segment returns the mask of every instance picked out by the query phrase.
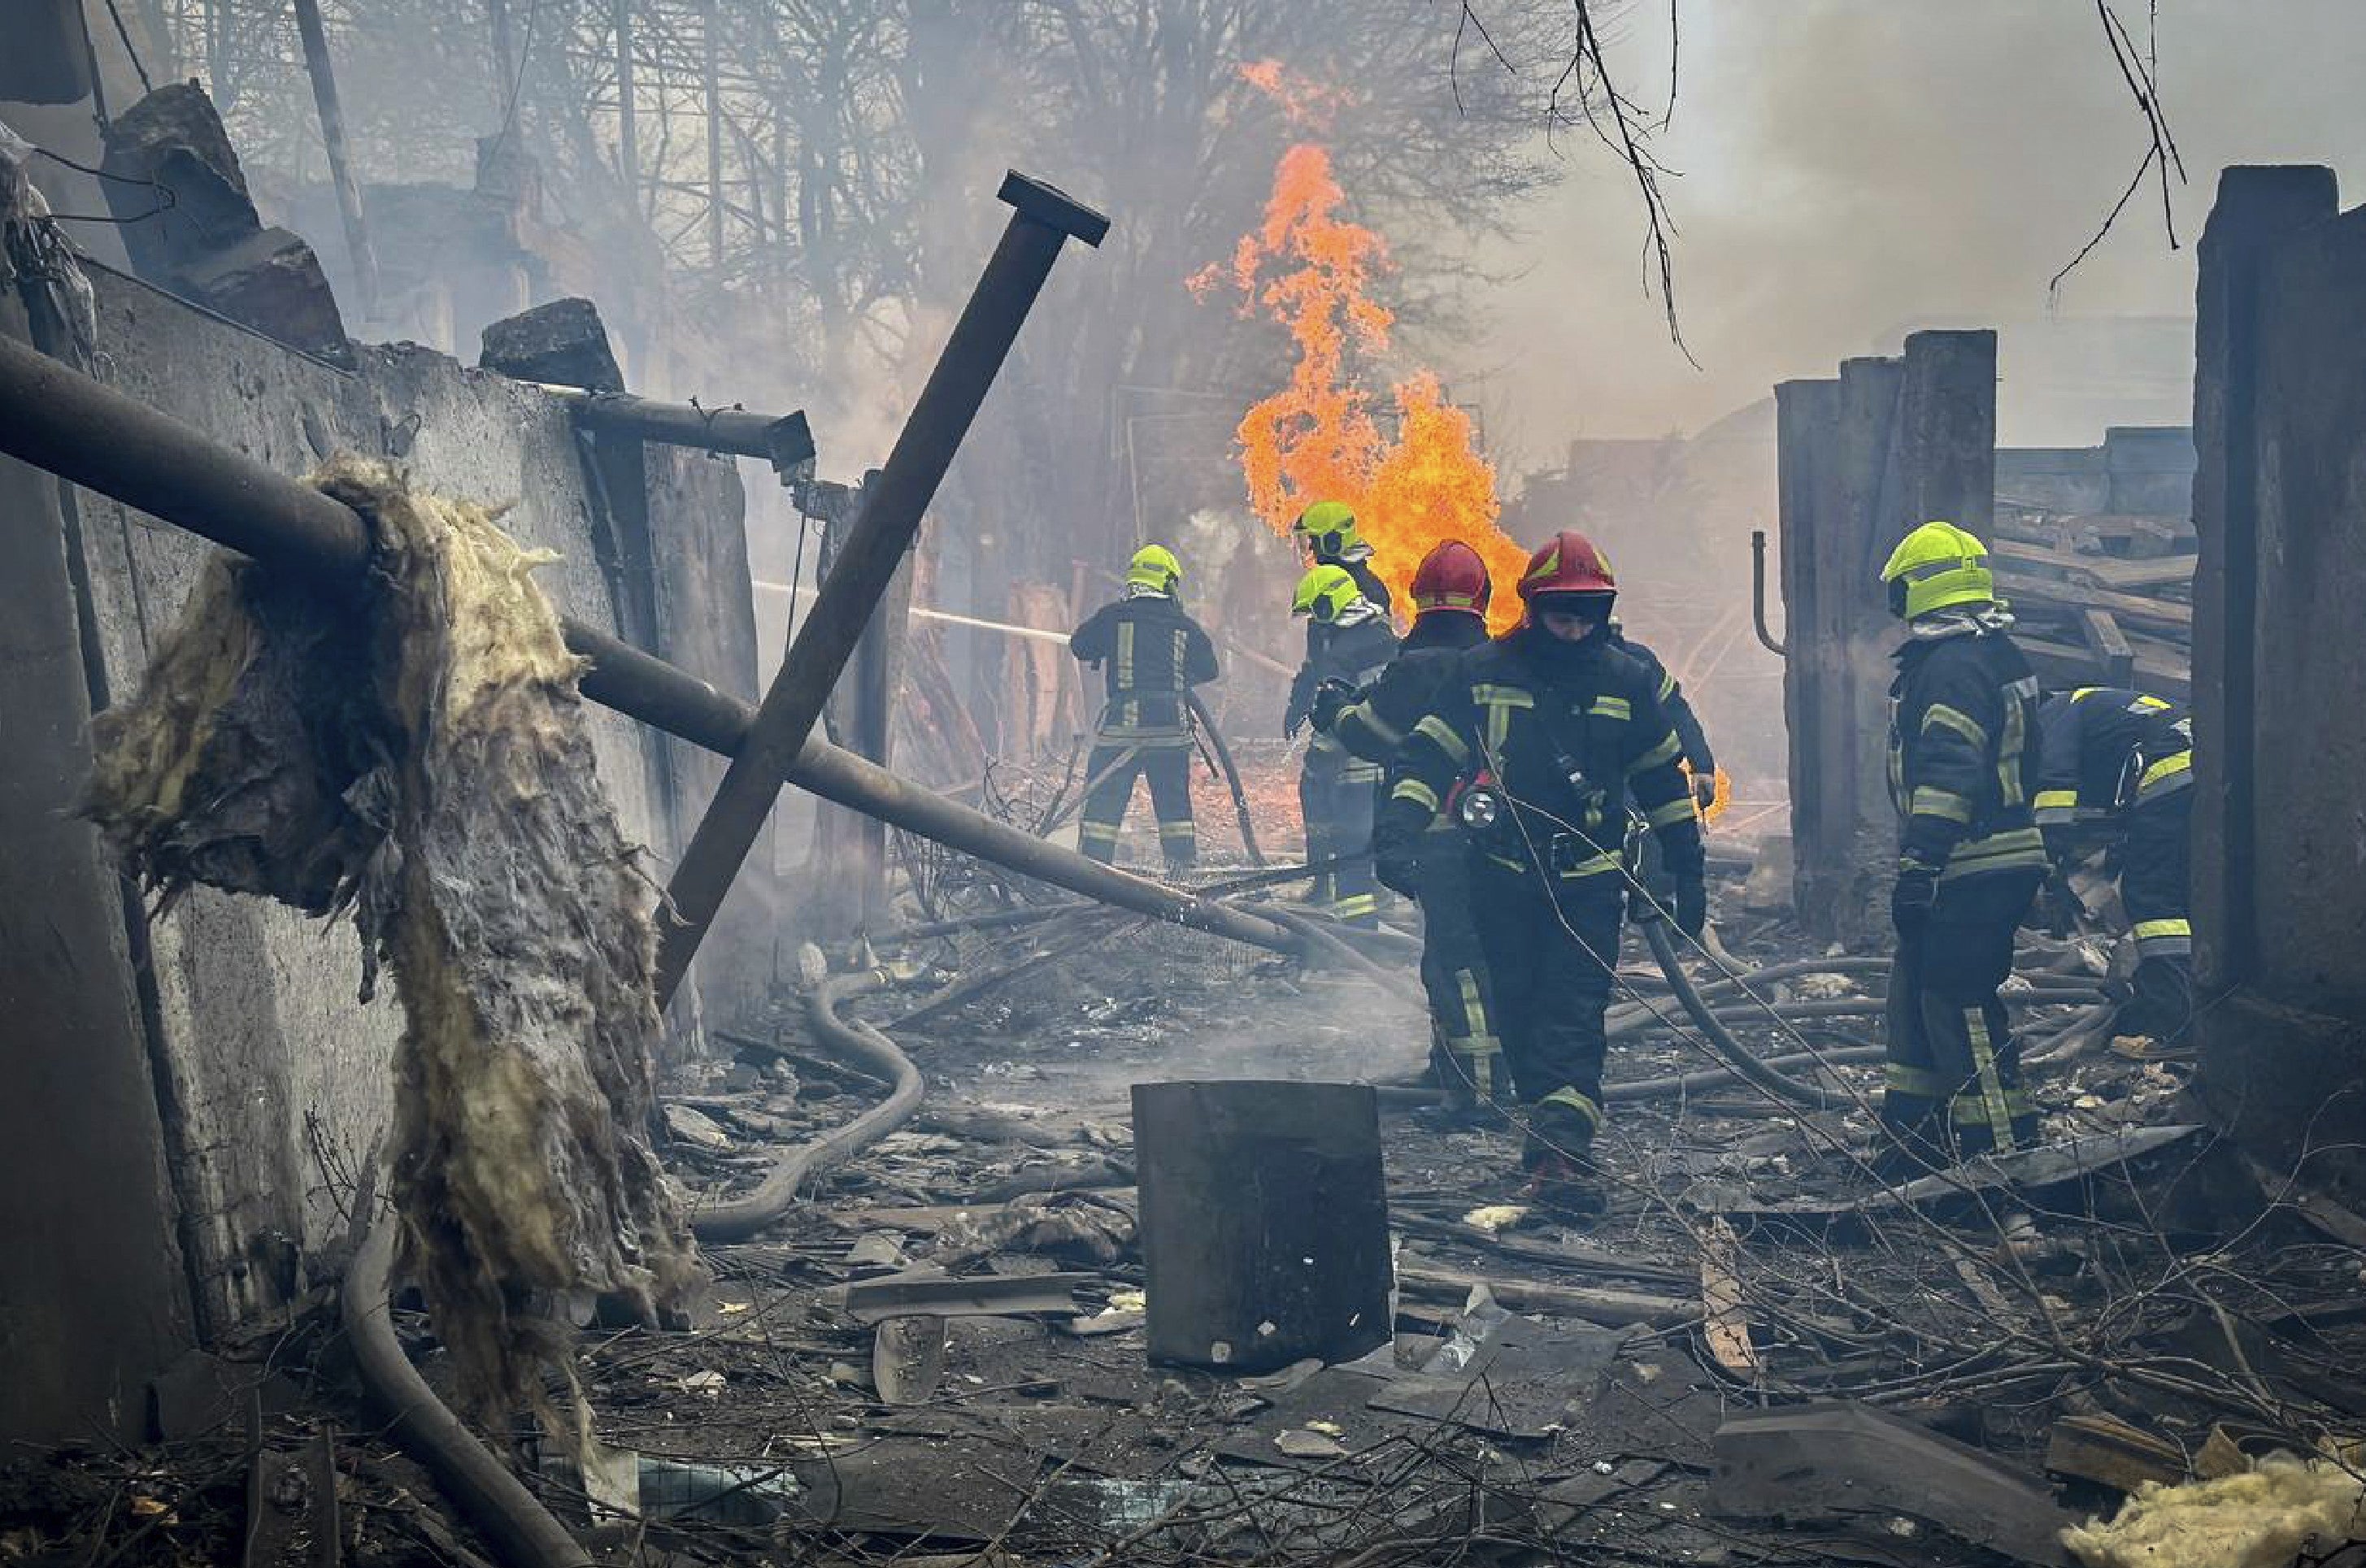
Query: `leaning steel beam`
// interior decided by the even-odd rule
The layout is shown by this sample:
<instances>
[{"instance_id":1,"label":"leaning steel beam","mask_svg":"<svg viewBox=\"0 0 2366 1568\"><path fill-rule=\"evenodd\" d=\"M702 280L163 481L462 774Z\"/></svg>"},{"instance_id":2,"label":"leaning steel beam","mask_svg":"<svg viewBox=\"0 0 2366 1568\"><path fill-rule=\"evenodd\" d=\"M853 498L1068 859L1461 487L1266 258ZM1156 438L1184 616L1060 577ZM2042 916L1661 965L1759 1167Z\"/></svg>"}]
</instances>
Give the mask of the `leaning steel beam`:
<instances>
[{"instance_id":1,"label":"leaning steel beam","mask_svg":"<svg viewBox=\"0 0 2366 1568\"><path fill-rule=\"evenodd\" d=\"M840 676L918 532L924 515L1068 238L1097 246L1110 226L1107 218L1047 185L1011 172L998 193L1013 213L879 474L866 484L860 517L841 544L749 729L678 863L666 890L673 917L661 930L657 964L658 996L663 1006L683 979Z\"/></svg>"},{"instance_id":2,"label":"leaning steel beam","mask_svg":"<svg viewBox=\"0 0 2366 1568\"><path fill-rule=\"evenodd\" d=\"M0 335L0 452L271 566L317 577L358 579L370 553L366 526L356 513L325 495L6 335ZM1301 951L1297 936L1274 922L1099 864L979 813L818 739L808 738L787 774L790 781L824 799L1098 902L1282 953ZM580 686L587 698L727 757L741 748L755 716L753 708L665 662L600 631L571 621L564 625L569 647L592 662Z\"/></svg>"}]
</instances>

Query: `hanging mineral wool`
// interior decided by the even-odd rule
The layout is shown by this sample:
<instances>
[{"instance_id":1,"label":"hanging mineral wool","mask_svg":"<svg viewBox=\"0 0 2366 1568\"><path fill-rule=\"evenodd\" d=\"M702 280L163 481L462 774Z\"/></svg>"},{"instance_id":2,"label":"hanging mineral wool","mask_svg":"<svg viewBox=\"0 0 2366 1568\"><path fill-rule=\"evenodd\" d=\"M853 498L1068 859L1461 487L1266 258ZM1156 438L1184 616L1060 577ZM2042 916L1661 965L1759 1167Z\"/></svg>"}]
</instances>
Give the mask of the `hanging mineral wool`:
<instances>
[{"instance_id":1,"label":"hanging mineral wool","mask_svg":"<svg viewBox=\"0 0 2366 1568\"><path fill-rule=\"evenodd\" d=\"M271 897L318 916L354 915L363 938L365 1001L381 963L391 972L406 1024L396 1062L390 1182L408 1252L469 1404L490 1416L536 1402L537 1370L557 1354L547 1305L563 1292L608 1292L654 1315L695 1276L694 1252L645 1134L652 1096L649 1043L655 1036L653 892L599 782L573 655L532 570L550 556L519 547L481 507L413 491L389 465L341 458L312 481L366 519L374 543L373 567L349 599L226 555L213 559L154 657L139 698L100 715L87 812L144 884L168 900L193 883Z\"/></svg>"}]
</instances>

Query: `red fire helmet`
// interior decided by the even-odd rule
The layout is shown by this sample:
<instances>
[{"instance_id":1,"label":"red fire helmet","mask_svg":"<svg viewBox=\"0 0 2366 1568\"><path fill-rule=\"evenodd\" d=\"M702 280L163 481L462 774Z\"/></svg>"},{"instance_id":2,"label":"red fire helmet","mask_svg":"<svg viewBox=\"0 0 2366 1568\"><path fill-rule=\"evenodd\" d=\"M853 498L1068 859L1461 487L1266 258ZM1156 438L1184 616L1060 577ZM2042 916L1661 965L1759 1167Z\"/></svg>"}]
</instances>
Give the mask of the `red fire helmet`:
<instances>
[{"instance_id":1,"label":"red fire helmet","mask_svg":"<svg viewBox=\"0 0 2366 1568\"><path fill-rule=\"evenodd\" d=\"M1434 547L1421 561L1412 579L1411 592L1417 614L1444 610L1484 616L1492 598L1492 582L1483 561L1476 550L1459 540L1448 540Z\"/></svg>"},{"instance_id":2,"label":"red fire helmet","mask_svg":"<svg viewBox=\"0 0 2366 1568\"><path fill-rule=\"evenodd\" d=\"M1557 594L1607 594L1617 592L1617 582L1607 559L1584 535L1573 531L1560 532L1533 554L1517 587L1524 600Z\"/></svg>"}]
</instances>

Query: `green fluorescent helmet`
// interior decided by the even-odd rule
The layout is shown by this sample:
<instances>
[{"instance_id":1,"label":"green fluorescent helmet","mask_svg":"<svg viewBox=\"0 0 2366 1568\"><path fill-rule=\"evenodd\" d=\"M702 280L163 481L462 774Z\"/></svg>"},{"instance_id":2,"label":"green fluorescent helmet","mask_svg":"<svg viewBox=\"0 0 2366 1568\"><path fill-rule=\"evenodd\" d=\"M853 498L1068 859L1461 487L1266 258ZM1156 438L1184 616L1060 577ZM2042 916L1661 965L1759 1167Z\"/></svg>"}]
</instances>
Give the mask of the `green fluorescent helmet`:
<instances>
[{"instance_id":1,"label":"green fluorescent helmet","mask_svg":"<svg viewBox=\"0 0 2366 1568\"><path fill-rule=\"evenodd\" d=\"M1948 607L1994 602L1994 577L1987 563L1988 548L1976 535L1947 521L1932 520L1913 530L1897 545L1880 575L1887 588L1891 612L1909 622Z\"/></svg>"},{"instance_id":2,"label":"green fluorescent helmet","mask_svg":"<svg viewBox=\"0 0 2366 1568\"><path fill-rule=\"evenodd\" d=\"M1293 525L1293 532L1305 536L1319 559L1334 562L1355 558L1354 553L1364 548L1353 508L1341 501L1319 501L1305 508Z\"/></svg>"},{"instance_id":3,"label":"green fluorescent helmet","mask_svg":"<svg viewBox=\"0 0 2366 1568\"><path fill-rule=\"evenodd\" d=\"M1126 576L1126 583L1163 593L1171 592L1184 576L1179 562L1173 553L1162 545L1152 543L1142 546L1132 557Z\"/></svg>"},{"instance_id":4,"label":"green fluorescent helmet","mask_svg":"<svg viewBox=\"0 0 2366 1568\"><path fill-rule=\"evenodd\" d=\"M1310 615L1325 625L1333 622L1362 595L1355 577L1342 566L1324 564L1311 568L1300 579L1293 597L1292 614Z\"/></svg>"}]
</instances>

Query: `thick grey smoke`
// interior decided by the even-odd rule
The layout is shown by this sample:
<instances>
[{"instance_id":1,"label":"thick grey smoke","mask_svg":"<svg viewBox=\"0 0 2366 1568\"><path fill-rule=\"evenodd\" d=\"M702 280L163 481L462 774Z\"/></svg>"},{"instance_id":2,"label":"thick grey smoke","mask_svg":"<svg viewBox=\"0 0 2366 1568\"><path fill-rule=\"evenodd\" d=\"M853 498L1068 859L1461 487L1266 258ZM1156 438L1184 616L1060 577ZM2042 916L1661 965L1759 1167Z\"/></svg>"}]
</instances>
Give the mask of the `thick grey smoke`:
<instances>
[{"instance_id":1,"label":"thick grey smoke","mask_svg":"<svg viewBox=\"0 0 2366 1568\"><path fill-rule=\"evenodd\" d=\"M2092 442L2107 417L2111 387L2098 386L2086 429L2078 407L2021 392L2070 376L2088 340L2047 342L2047 279L2085 244L2133 173L2146 139L2090 4L2057 0L1786 0L1780 5L1683 0L1682 95L1662 152L1684 176L1667 184L1680 226L1678 298L1697 373L1667 343L1657 301L1644 299L1636 194L1613 160L1583 133L1562 139L1572 178L1540 205L1528 239L1484 258L1490 265L1529 269L1498 295L1495 336L1458 369L1497 428L1544 457L1568 434L1648 435L1700 428L1791 376L1826 375L1842 355L1896 351L1898 333L1919 324L2004 326L2001 434L2009 443ZM2118 230L2066 281L2055 304L2064 322L2098 316L2183 318L2191 312L2192 250L2221 166L2235 162L2322 162L2366 179L2366 118L2355 106L2366 8L2320 0L2160 0L2158 75L2192 184L2177 194L2179 252L2167 249L2157 190L2132 202ZM1620 54L1637 84L1662 90L1667 52L1665 16L1642 6L1629 10ZM2142 39L2145 0L2117 0L2120 12Z\"/></svg>"}]
</instances>

